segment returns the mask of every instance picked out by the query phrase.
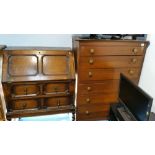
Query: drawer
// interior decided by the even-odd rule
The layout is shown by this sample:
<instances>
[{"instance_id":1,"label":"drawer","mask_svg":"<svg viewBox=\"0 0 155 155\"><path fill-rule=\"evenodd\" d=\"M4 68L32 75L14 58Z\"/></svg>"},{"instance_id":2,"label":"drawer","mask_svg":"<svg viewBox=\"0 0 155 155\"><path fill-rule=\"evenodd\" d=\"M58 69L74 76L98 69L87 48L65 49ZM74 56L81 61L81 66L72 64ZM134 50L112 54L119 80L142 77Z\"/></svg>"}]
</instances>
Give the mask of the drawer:
<instances>
[{"instance_id":1,"label":"drawer","mask_svg":"<svg viewBox=\"0 0 155 155\"><path fill-rule=\"evenodd\" d=\"M67 83L48 83L50 84L45 84L43 90L45 95L46 94L68 94L69 92L69 84Z\"/></svg>"},{"instance_id":2,"label":"drawer","mask_svg":"<svg viewBox=\"0 0 155 155\"><path fill-rule=\"evenodd\" d=\"M96 105L88 105L90 106L86 105L77 106L77 113L87 114L96 112L100 112L103 111L101 112L108 111L109 111L110 107L110 104L102 104L104 105L98 104L94 104Z\"/></svg>"},{"instance_id":3,"label":"drawer","mask_svg":"<svg viewBox=\"0 0 155 155\"><path fill-rule=\"evenodd\" d=\"M86 69L93 68L117 68L134 67L140 67L142 64L143 60L143 56L104 56L100 57L96 56L97 57L82 57L80 58L80 62L79 64L80 68L88 68Z\"/></svg>"},{"instance_id":4,"label":"drawer","mask_svg":"<svg viewBox=\"0 0 155 155\"><path fill-rule=\"evenodd\" d=\"M102 111L100 112L92 112L88 114L86 113L77 113L76 117L76 121L89 121L104 120L108 120L109 116L109 111L103 111L105 112Z\"/></svg>"},{"instance_id":5,"label":"drawer","mask_svg":"<svg viewBox=\"0 0 155 155\"><path fill-rule=\"evenodd\" d=\"M81 94L87 94L102 93L107 93L118 92L119 84L119 80L107 80L105 81L101 82L103 83L96 83L80 84L78 86L78 92Z\"/></svg>"},{"instance_id":6,"label":"drawer","mask_svg":"<svg viewBox=\"0 0 155 155\"><path fill-rule=\"evenodd\" d=\"M57 107L61 106L70 105L71 103L70 102L70 98L68 97L52 97L54 98L49 98L45 99L45 106L48 107Z\"/></svg>"},{"instance_id":7,"label":"drawer","mask_svg":"<svg viewBox=\"0 0 155 155\"><path fill-rule=\"evenodd\" d=\"M81 70L79 73L79 80L82 81L87 81L104 80L118 80L120 77L120 73L122 73L126 76L131 79L139 79L140 71L142 69L138 68L115 68L111 69L91 69Z\"/></svg>"},{"instance_id":8,"label":"drawer","mask_svg":"<svg viewBox=\"0 0 155 155\"><path fill-rule=\"evenodd\" d=\"M40 92L40 87L36 85L32 84L25 84L21 85L13 85L12 88L12 96L16 97L25 96L35 96L39 94Z\"/></svg>"},{"instance_id":9,"label":"drawer","mask_svg":"<svg viewBox=\"0 0 155 155\"><path fill-rule=\"evenodd\" d=\"M80 56L95 56L110 55L143 55L144 53L144 45L143 47L125 46L81 46L80 49Z\"/></svg>"},{"instance_id":10,"label":"drawer","mask_svg":"<svg viewBox=\"0 0 155 155\"><path fill-rule=\"evenodd\" d=\"M38 105L38 101L36 100L15 100L17 101L12 101L12 110L17 110L30 109L34 109L40 107Z\"/></svg>"},{"instance_id":11,"label":"drawer","mask_svg":"<svg viewBox=\"0 0 155 155\"><path fill-rule=\"evenodd\" d=\"M99 105L103 105L112 103L117 102L118 96L118 92L114 93L104 94L94 94L82 95L78 95L77 98L77 103L78 107L80 105L87 105L89 106L99 104Z\"/></svg>"}]
</instances>

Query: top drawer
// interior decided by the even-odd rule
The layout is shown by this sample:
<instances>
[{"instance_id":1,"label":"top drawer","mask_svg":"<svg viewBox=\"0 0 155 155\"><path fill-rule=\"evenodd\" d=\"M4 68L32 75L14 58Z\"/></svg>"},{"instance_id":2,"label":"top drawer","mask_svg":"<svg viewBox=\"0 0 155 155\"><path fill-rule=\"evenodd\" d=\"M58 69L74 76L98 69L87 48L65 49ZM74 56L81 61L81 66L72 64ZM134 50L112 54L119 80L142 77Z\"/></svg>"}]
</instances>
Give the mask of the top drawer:
<instances>
[{"instance_id":1,"label":"top drawer","mask_svg":"<svg viewBox=\"0 0 155 155\"><path fill-rule=\"evenodd\" d=\"M95 55L93 56L109 55L143 55L144 53L144 48L145 48L144 46L140 47L128 46L81 46L80 49L80 56L91 56Z\"/></svg>"}]
</instances>

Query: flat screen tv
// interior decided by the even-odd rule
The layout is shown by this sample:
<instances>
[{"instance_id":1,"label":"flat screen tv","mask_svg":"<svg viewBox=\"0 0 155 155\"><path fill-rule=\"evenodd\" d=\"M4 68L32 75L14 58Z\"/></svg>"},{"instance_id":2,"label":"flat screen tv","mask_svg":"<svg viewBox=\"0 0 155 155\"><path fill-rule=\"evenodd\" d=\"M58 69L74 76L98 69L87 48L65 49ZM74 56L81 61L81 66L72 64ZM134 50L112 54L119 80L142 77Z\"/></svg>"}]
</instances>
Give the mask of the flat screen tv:
<instances>
[{"instance_id":1,"label":"flat screen tv","mask_svg":"<svg viewBox=\"0 0 155 155\"><path fill-rule=\"evenodd\" d=\"M152 97L151 97L139 87L126 77L122 74L120 74L120 83L119 98L121 101L135 117L138 121L145 121L149 120L149 117L151 110L153 99Z\"/></svg>"}]
</instances>

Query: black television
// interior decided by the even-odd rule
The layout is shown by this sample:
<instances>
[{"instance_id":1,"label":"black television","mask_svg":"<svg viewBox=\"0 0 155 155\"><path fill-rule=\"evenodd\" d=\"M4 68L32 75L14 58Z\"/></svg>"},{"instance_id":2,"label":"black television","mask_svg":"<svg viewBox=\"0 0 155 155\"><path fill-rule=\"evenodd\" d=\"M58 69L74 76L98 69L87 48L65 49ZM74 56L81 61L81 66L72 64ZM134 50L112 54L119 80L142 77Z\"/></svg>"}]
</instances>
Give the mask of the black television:
<instances>
[{"instance_id":1,"label":"black television","mask_svg":"<svg viewBox=\"0 0 155 155\"><path fill-rule=\"evenodd\" d=\"M149 118L151 110L153 99L152 97L151 97L138 86L135 84L125 76L122 74L120 74L120 78L119 97L120 100L125 106L133 115L138 121L145 121L149 120Z\"/></svg>"}]
</instances>

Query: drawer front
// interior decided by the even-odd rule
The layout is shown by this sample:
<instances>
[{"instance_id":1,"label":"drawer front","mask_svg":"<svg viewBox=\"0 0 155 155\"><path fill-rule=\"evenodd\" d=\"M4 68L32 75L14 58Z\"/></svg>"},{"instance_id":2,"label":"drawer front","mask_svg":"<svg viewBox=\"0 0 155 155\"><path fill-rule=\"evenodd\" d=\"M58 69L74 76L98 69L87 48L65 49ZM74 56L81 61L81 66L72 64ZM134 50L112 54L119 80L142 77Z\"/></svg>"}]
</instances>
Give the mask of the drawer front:
<instances>
[{"instance_id":1,"label":"drawer front","mask_svg":"<svg viewBox=\"0 0 155 155\"><path fill-rule=\"evenodd\" d=\"M107 80L101 83L95 83L91 84L93 83L83 84L79 84L78 87L78 92L81 94L87 94L102 93L107 93L118 92L119 84L119 80Z\"/></svg>"},{"instance_id":2,"label":"drawer front","mask_svg":"<svg viewBox=\"0 0 155 155\"><path fill-rule=\"evenodd\" d=\"M30 84L25 84L21 85L16 85L12 86L12 92L13 96L17 97L20 96L33 96L38 95L40 91L39 86Z\"/></svg>"},{"instance_id":3,"label":"drawer front","mask_svg":"<svg viewBox=\"0 0 155 155\"><path fill-rule=\"evenodd\" d=\"M82 95L78 95L77 99L77 103L78 107L80 105L89 105L87 106L95 105L100 104L98 105L103 105L112 103L117 102L118 96L118 92L114 93L104 94L94 94Z\"/></svg>"},{"instance_id":4,"label":"drawer front","mask_svg":"<svg viewBox=\"0 0 155 155\"><path fill-rule=\"evenodd\" d=\"M92 112L88 114L86 113L77 113L76 118L77 121L89 121L104 120L108 120L109 115L109 111L103 111L105 112L101 111L103 112Z\"/></svg>"},{"instance_id":5,"label":"drawer front","mask_svg":"<svg viewBox=\"0 0 155 155\"><path fill-rule=\"evenodd\" d=\"M142 69L138 68L114 68L112 69L89 69L83 70L79 72L79 80L82 81L86 81L90 80L88 81L103 80L118 80L120 77L120 73L122 73L128 77L128 78L133 79L131 78L138 79L139 79L140 71Z\"/></svg>"},{"instance_id":6,"label":"drawer front","mask_svg":"<svg viewBox=\"0 0 155 155\"><path fill-rule=\"evenodd\" d=\"M13 101L12 104L12 110L20 110L29 109L33 109L38 108L38 101L36 100L15 100L17 101Z\"/></svg>"},{"instance_id":7,"label":"drawer front","mask_svg":"<svg viewBox=\"0 0 155 155\"><path fill-rule=\"evenodd\" d=\"M48 83L50 84L45 84L44 87L44 94L59 94L57 93L61 94L65 94L69 93L69 84L65 83L60 83L62 84L58 83Z\"/></svg>"},{"instance_id":8,"label":"drawer front","mask_svg":"<svg viewBox=\"0 0 155 155\"><path fill-rule=\"evenodd\" d=\"M77 106L77 112L80 114L87 114L101 111L104 112L109 111L110 107L110 104L102 104L104 105L100 104L97 104L93 105L88 105L90 106L87 105Z\"/></svg>"},{"instance_id":9,"label":"drawer front","mask_svg":"<svg viewBox=\"0 0 155 155\"><path fill-rule=\"evenodd\" d=\"M140 67L142 64L143 60L143 56L107 56L99 57L95 56L97 57L81 57L80 60L80 68L117 68L134 67Z\"/></svg>"},{"instance_id":10,"label":"drawer front","mask_svg":"<svg viewBox=\"0 0 155 155\"><path fill-rule=\"evenodd\" d=\"M96 56L109 55L143 55L144 53L144 47L124 46L81 46L80 49L80 56L94 56L92 55Z\"/></svg>"},{"instance_id":11,"label":"drawer front","mask_svg":"<svg viewBox=\"0 0 155 155\"><path fill-rule=\"evenodd\" d=\"M70 105L71 103L70 102L70 98L68 97L52 97L54 98L49 98L45 99L45 106L48 107L57 107L61 106Z\"/></svg>"},{"instance_id":12,"label":"drawer front","mask_svg":"<svg viewBox=\"0 0 155 155\"><path fill-rule=\"evenodd\" d=\"M109 115L109 113L110 105L106 104L108 105L98 105L86 106L88 105L78 106L77 109L76 113L77 115L77 120L87 120L91 119L94 120L103 119L103 120L107 118Z\"/></svg>"}]
</instances>

